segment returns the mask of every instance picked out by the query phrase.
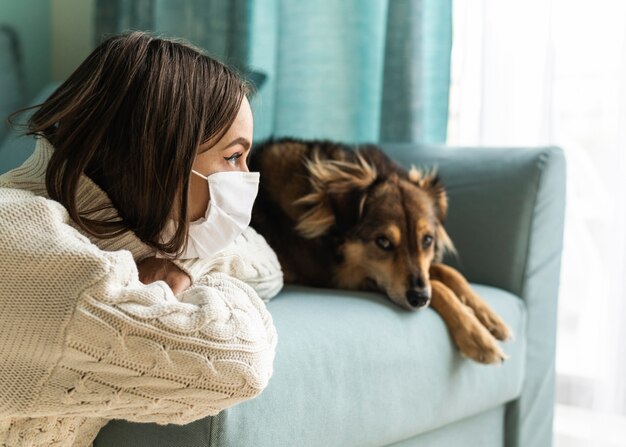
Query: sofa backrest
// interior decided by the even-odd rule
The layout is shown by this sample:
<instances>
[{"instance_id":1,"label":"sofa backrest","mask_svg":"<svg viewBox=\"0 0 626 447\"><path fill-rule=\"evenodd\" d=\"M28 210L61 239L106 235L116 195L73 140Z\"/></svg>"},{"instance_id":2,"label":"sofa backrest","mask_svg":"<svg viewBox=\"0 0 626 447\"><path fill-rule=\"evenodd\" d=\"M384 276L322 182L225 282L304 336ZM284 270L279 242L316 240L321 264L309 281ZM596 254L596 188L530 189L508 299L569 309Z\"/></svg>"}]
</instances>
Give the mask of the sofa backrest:
<instances>
[{"instance_id":1,"label":"sofa backrest","mask_svg":"<svg viewBox=\"0 0 626 447\"><path fill-rule=\"evenodd\" d=\"M8 131L8 124L6 120L8 114L25 105L25 88L23 72L21 62L20 48L17 36L14 30L8 26L0 24L0 133L0 144L4 139Z\"/></svg>"}]
</instances>

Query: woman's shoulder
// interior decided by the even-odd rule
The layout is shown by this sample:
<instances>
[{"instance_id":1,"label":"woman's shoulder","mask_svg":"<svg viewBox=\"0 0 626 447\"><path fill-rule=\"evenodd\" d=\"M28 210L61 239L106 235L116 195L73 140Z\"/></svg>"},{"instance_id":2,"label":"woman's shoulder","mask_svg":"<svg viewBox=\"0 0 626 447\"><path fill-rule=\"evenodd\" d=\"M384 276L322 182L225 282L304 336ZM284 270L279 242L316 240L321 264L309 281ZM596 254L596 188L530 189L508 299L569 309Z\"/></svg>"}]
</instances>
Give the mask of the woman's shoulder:
<instances>
[{"instance_id":1,"label":"woman's shoulder","mask_svg":"<svg viewBox=\"0 0 626 447\"><path fill-rule=\"evenodd\" d=\"M60 203L38 194L31 190L14 187L0 185L0 207L4 213L12 213L19 209L24 210L29 209L33 211L37 211L48 213L52 213L49 217L64 221L69 217L67 211ZM33 216L25 215L22 218L27 218Z\"/></svg>"},{"instance_id":2,"label":"woman's shoulder","mask_svg":"<svg viewBox=\"0 0 626 447\"><path fill-rule=\"evenodd\" d=\"M68 212L60 203L37 194L32 191L24 189L7 187L0 187L0 220L2 220L2 229L11 229L11 231L24 231L33 230L37 228L41 230L67 224L70 218Z\"/></svg>"},{"instance_id":3,"label":"woman's shoulder","mask_svg":"<svg viewBox=\"0 0 626 447\"><path fill-rule=\"evenodd\" d=\"M107 257L85 236L70 225L70 215L61 203L23 189L0 187L0 263L9 262L15 264L34 265L33 261L38 260L41 268L51 268L58 267L63 270L71 271L73 265L84 264L80 268L86 268L99 275L108 269Z\"/></svg>"}]
</instances>

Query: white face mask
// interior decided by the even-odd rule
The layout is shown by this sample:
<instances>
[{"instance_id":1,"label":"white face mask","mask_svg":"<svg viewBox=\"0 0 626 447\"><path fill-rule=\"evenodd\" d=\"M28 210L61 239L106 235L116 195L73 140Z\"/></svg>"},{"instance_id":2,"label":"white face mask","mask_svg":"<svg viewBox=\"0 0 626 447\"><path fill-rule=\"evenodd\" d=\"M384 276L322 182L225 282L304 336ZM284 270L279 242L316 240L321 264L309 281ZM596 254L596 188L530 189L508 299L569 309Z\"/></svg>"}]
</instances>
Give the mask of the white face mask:
<instances>
[{"instance_id":1,"label":"white face mask","mask_svg":"<svg viewBox=\"0 0 626 447\"><path fill-rule=\"evenodd\" d=\"M257 194L260 176L260 172L247 172L235 171L217 172L206 177L192 169L192 172L207 180L210 196L205 216L189 224L189 231L187 248L180 258L184 259L195 258L209 258L228 246L246 229L250 222L253 205ZM174 222L170 220L166 232L166 241L173 234Z\"/></svg>"}]
</instances>

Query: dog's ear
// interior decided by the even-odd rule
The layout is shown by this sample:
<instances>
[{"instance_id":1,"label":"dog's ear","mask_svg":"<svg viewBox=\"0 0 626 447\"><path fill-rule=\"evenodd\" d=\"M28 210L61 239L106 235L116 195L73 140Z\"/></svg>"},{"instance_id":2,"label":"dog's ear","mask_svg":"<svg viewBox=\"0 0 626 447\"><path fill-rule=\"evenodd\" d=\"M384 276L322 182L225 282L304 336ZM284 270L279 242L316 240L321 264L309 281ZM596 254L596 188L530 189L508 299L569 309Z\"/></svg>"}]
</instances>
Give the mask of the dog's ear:
<instances>
[{"instance_id":1,"label":"dog's ear","mask_svg":"<svg viewBox=\"0 0 626 447\"><path fill-rule=\"evenodd\" d=\"M436 227L435 234L436 232L435 241L435 257L434 255L435 262L441 262L445 254L448 253L455 255L457 255L456 249L452 241L444 227L442 223L438 223Z\"/></svg>"},{"instance_id":2,"label":"dog's ear","mask_svg":"<svg viewBox=\"0 0 626 447\"><path fill-rule=\"evenodd\" d=\"M447 215L448 207L448 200L444 185L442 183L438 174L434 169L429 172L424 172L412 166L408 173L408 177L410 181L418 186L429 194L432 198L434 202L438 220L443 224Z\"/></svg>"},{"instance_id":3,"label":"dog's ear","mask_svg":"<svg viewBox=\"0 0 626 447\"><path fill-rule=\"evenodd\" d=\"M448 201L447 194L438 174L434 169L429 172L422 172L413 165L408 174L409 180L427 192L433 199L435 205L437 221L435 252L435 258L439 263L446 252L456 253L454 246L444 227L445 220L447 216L448 208Z\"/></svg>"},{"instance_id":4,"label":"dog's ear","mask_svg":"<svg viewBox=\"0 0 626 447\"><path fill-rule=\"evenodd\" d=\"M362 212L368 187L376 181L377 173L376 168L357 152L355 161L321 160L317 151L312 156L306 163L312 188L310 193L296 201L295 204L310 207L300 217L295 228L299 234L306 238L314 238L327 234L334 226L341 231L346 231L357 222Z\"/></svg>"}]
</instances>

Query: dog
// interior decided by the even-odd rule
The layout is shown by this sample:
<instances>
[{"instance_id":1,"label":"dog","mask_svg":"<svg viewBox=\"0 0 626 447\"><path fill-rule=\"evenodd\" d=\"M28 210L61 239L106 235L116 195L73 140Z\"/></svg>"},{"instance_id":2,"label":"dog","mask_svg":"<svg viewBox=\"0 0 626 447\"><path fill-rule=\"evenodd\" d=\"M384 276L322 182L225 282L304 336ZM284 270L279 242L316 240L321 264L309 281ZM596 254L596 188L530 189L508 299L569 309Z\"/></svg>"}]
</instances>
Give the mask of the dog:
<instances>
[{"instance_id":1,"label":"dog","mask_svg":"<svg viewBox=\"0 0 626 447\"><path fill-rule=\"evenodd\" d=\"M448 204L445 188L435 172L425 172L414 167L407 171L395 163L376 145L350 146L329 141L282 138L268 140L255 146L248 160L250 170L262 173L259 191L253 210L251 224L276 252L283 270L285 282L318 287L382 292L398 306L411 311L424 308L430 304L442 317L462 355L485 364L502 362L506 357L497 342L509 339L512 333L504 321L476 294L458 271L441 263L444 253L454 252L454 246L444 227Z\"/></svg>"}]
</instances>

